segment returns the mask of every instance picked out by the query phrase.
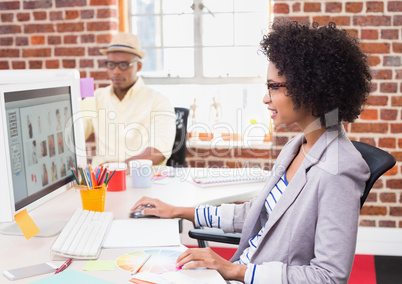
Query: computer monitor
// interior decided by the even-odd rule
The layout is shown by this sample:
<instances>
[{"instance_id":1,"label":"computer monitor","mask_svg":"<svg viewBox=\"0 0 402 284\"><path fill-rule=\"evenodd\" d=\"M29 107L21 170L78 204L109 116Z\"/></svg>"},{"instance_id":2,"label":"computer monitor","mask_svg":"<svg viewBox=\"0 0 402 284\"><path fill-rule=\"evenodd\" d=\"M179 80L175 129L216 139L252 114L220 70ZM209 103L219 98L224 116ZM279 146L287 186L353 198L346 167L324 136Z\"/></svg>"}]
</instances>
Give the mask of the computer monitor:
<instances>
[{"instance_id":1,"label":"computer monitor","mask_svg":"<svg viewBox=\"0 0 402 284\"><path fill-rule=\"evenodd\" d=\"M22 234L14 220L14 215L22 210L26 209L30 212L73 186L74 178L69 168L86 165L86 157L84 133L80 113L80 96L79 79L76 72L67 72L62 81L53 81L55 76L48 81L25 83L9 85L0 85L0 161L0 178L2 186L0 188L0 232L11 234ZM56 220L49 222L45 220L35 220L43 237L57 234L65 224ZM35 73L41 70L30 70ZM47 77L40 77L43 81Z\"/></svg>"}]
</instances>

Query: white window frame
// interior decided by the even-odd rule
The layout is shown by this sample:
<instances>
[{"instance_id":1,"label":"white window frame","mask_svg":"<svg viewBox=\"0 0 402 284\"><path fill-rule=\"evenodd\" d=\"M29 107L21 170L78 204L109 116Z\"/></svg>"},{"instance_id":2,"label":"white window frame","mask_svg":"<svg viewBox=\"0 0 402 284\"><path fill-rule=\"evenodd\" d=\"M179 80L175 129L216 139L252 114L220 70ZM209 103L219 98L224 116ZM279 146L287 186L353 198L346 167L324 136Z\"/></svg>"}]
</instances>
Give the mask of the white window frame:
<instances>
[{"instance_id":1,"label":"white window frame","mask_svg":"<svg viewBox=\"0 0 402 284\"><path fill-rule=\"evenodd\" d=\"M194 77L161 77L149 76L142 74L143 77L146 83L150 85L164 85L187 84L216 85L214 84L260 84L264 83L266 79L260 76L256 77L207 77L203 75L203 50L205 46L202 45L202 26L203 14L205 14L204 9L209 12L209 9L202 4L203 0L193 0L192 8L194 12ZM131 18L137 15L131 13L132 10L130 6L128 10L129 24L129 30L132 31ZM267 28L270 21L270 11L268 11ZM160 6L160 16L165 15L162 10L162 5ZM162 37L161 47L163 50L163 35ZM232 14L237 14L237 12L233 10ZM161 20L161 32L163 32L162 24ZM148 16L145 14L141 14L141 16ZM162 1L169 1L167 0L159 0ZM213 47L219 47L218 45Z\"/></svg>"}]
</instances>

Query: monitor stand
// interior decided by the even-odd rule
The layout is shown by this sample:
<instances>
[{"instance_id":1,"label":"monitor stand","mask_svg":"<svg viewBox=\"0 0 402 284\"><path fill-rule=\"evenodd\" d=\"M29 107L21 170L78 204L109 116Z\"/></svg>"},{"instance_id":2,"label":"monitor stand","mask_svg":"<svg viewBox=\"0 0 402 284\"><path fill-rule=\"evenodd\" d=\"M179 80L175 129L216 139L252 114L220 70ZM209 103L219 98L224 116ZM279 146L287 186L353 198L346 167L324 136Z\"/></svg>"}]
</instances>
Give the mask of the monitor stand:
<instances>
[{"instance_id":1,"label":"monitor stand","mask_svg":"<svg viewBox=\"0 0 402 284\"><path fill-rule=\"evenodd\" d=\"M59 234L66 224L66 221L50 220L38 220L34 222L37 226L40 232L39 234L35 235L35 237L51 237L56 235ZM23 234L17 223L14 220L13 222L0 224L0 232L1 234L10 235L14 235L23 236Z\"/></svg>"}]
</instances>

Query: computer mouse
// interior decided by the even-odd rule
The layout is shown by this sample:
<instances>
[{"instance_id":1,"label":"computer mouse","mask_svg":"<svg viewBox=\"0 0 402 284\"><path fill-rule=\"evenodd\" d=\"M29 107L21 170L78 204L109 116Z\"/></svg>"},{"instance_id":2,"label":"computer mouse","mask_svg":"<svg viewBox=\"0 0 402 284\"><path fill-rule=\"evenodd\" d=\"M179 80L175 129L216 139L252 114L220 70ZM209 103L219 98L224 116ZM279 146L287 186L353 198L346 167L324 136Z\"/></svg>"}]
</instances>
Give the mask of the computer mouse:
<instances>
[{"instance_id":1,"label":"computer mouse","mask_svg":"<svg viewBox=\"0 0 402 284\"><path fill-rule=\"evenodd\" d=\"M130 212L129 217L132 218L158 218L157 216L151 215L144 215L142 211L145 209L150 208L155 208L154 206L147 204L149 205L144 206L140 206L132 212Z\"/></svg>"}]
</instances>

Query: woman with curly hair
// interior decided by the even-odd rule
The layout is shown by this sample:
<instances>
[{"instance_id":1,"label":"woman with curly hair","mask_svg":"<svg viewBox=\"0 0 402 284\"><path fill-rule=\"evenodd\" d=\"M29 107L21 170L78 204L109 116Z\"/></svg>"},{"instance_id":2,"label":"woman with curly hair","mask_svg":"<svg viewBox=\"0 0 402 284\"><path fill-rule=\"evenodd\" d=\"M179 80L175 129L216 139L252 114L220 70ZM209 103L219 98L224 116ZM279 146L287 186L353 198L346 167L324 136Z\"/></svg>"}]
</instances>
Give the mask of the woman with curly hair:
<instances>
[{"instance_id":1,"label":"woman with curly hair","mask_svg":"<svg viewBox=\"0 0 402 284\"><path fill-rule=\"evenodd\" d=\"M202 206L195 208L174 207L158 200L144 197L134 205L132 210L141 205L150 204L156 208L144 210L144 214L151 214L166 218L186 218L201 226L218 227L227 232L243 232L238 249L230 261L226 261L210 249L188 249L177 259L177 266L186 269L205 267L218 270L225 279L247 283L347 283L354 258L360 208L360 202L369 174L369 167L347 137L342 122L352 122L358 117L369 93L371 77L366 62L366 57L359 49L357 40L348 36L345 30L338 29L334 23L322 27L283 21L274 23L270 32L261 42L262 50L269 60L267 79L268 91L263 100L271 112L271 117L276 127L297 123L304 132L289 141L283 148L261 193L250 201L243 204L224 204L220 207Z\"/></svg>"}]
</instances>

